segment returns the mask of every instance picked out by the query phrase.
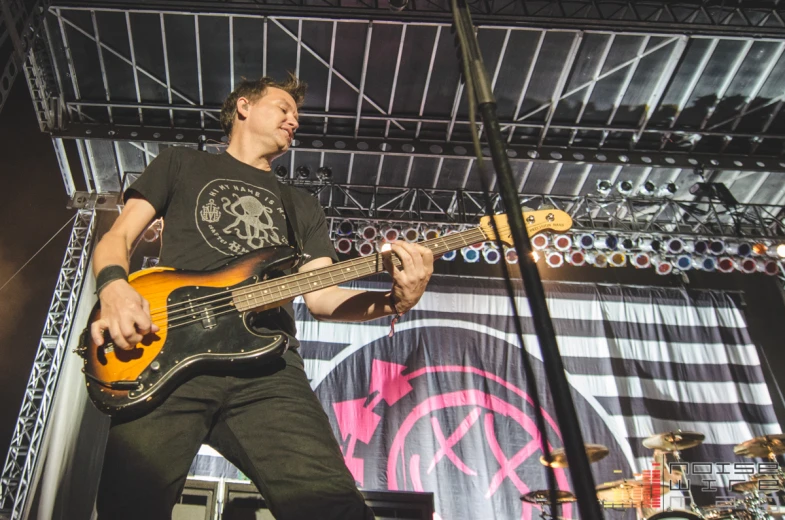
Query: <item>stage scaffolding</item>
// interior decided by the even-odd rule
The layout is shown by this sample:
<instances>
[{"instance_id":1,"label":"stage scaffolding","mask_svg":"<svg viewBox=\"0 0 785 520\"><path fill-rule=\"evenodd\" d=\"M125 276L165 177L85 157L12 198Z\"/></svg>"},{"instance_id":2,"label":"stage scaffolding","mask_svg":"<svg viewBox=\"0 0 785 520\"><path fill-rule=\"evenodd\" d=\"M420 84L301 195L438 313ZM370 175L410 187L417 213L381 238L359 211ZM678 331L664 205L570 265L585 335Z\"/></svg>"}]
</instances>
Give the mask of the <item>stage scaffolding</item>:
<instances>
[{"instance_id":1,"label":"stage scaffolding","mask_svg":"<svg viewBox=\"0 0 785 520\"><path fill-rule=\"evenodd\" d=\"M287 167L287 182L303 185L318 197L334 225L345 219L376 224L472 224L483 211L476 165L469 142L468 117L454 55L446 0L412 1L403 12L392 12L387 1L301 0L284 3L259 0L207 1L158 1L0 0L0 111L18 73L24 73L41 130L50 133L65 188L75 212L74 226L0 482L0 515L22 518L67 339L82 326L70 326L90 254L96 211L118 211L118 194L166 145L191 146L206 142L211 153L224 147L217 119L221 100L243 75L281 74L291 67L310 82L311 100L301 111L301 127L292 150L276 162ZM492 78L522 204L536 208L547 204L570 213L578 230L662 236L673 235L775 240L783 236L785 104L785 11L779 2L643 1L600 0L584 1L489 0L471 3L485 62ZM595 186L601 180L632 183L634 193L645 183L678 185L673 199L597 196ZM696 198L688 189L697 181L724 183L738 200L734 207ZM331 182L300 181L295 173L298 166L333 168Z\"/></svg>"}]
</instances>

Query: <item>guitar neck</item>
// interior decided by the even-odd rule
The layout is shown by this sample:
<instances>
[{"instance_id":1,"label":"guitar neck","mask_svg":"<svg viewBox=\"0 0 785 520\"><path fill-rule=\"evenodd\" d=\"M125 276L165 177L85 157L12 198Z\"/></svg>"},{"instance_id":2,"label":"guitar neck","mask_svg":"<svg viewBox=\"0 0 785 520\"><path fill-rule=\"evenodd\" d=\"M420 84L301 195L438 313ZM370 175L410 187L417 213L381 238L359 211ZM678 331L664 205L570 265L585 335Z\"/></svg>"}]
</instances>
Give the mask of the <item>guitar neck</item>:
<instances>
[{"instance_id":1,"label":"guitar neck","mask_svg":"<svg viewBox=\"0 0 785 520\"><path fill-rule=\"evenodd\" d=\"M273 279L232 291L233 302L238 311L242 312L267 306L318 290L354 280L364 278L385 271L381 253L376 253L371 255L336 263L326 267ZM480 227L447 235L418 244L430 249L435 256L454 250L488 240ZM400 260L392 254L393 264L400 266Z\"/></svg>"}]
</instances>

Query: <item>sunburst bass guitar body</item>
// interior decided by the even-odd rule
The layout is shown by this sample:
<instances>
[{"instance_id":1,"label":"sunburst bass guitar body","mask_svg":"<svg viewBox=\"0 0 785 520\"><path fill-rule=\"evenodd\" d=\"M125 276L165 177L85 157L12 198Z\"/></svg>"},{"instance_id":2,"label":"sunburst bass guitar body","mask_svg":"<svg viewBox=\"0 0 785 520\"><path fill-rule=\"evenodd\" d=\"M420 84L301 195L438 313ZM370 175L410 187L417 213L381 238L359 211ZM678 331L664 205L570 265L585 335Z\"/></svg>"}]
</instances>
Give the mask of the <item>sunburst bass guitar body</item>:
<instances>
[{"instance_id":1,"label":"sunburst bass guitar body","mask_svg":"<svg viewBox=\"0 0 785 520\"><path fill-rule=\"evenodd\" d=\"M283 272L295 265L298 257L290 247L272 247L252 252L215 271L191 272L165 268L148 269L133 274L128 281L149 303L152 321L161 329L144 337L143 342L127 350L116 347L107 333L103 344L99 346L92 341L89 325L100 318L100 305L95 305L76 352L83 357L86 382L89 395L97 408L107 414L124 418L141 415L158 405L182 382L196 375L266 363L284 354L288 345L288 336L278 330L281 319L290 319L279 307L300 295L372 275L385 270L381 255L377 254L337 263L327 267L283 276ZM440 237L420 243L437 256L456 249L496 239L497 231L501 242L512 246L510 229L505 215L495 215L493 224L490 217L484 217L477 228ZM524 219L529 235L545 230L566 231L572 226L572 219L563 211L551 209L523 212ZM392 262L399 267L401 262L393 255ZM270 322L269 331L265 327L265 320Z\"/></svg>"}]
</instances>

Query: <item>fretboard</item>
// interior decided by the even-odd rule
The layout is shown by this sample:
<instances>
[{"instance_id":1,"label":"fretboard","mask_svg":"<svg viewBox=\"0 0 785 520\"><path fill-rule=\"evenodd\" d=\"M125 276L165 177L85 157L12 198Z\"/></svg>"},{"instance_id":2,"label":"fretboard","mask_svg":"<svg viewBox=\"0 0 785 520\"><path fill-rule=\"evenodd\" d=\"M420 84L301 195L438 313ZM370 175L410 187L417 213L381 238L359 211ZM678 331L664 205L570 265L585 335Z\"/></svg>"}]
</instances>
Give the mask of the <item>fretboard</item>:
<instances>
[{"instance_id":1,"label":"fretboard","mask_svg":"<svg viewBox=\"0 0 785 520\"><path fill-rule=\"evenodd\" d=\"M272 279L232 291L233 302L238 311L245 311L267 306L318 290L350 281L367 277L385 270L381 253L376 253L371 255L341 262L322 268ZM450 251L482 242L488 240L480 228L472 229L439 237L419 244L430 249L434 255L440 255ZM392 258L394 265L401 266L400 260L393 253Z\"/></svg>"}]
</instances>

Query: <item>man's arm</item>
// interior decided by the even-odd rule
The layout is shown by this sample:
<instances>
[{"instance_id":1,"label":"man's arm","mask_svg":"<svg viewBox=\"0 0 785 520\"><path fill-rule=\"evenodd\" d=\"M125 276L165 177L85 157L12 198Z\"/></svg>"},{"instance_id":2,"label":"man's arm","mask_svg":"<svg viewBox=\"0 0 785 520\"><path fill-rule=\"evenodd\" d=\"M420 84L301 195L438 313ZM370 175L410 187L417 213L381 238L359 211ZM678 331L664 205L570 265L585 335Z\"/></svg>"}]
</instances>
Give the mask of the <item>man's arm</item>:
<instances>
[{"instance_id":1,"label":"man's arm","mask_svg":"<svg viewBox=\"0 0 785 520\"><path fill-rule=\"evenodd\" d=\"M152 324L148 302L124 280L115 280L103 287L99 295L101 306L101 318L91 325L92 340L98 345L102 345L104 331L108 330L115 344L120 348L129 349L142 340L144 335L159 330L157 326ZM96 275L104 268L110 265L118 265L129 272L129 254L133 243L155 217L156 211L150 203L142 198L131 198L125 205L124 209L109 231L105 234L97 245L93 257L93 270Z\"/></svg>"},{"instance_id":2,"label":"man's arm","mask_svg":"<svg viewBox=\"0 0 785 520\"><path fill-rule=\"evenodd\" d=\"M318 320L354 322L366 321L397 313L403 314L412 308L419 301L433 272L433 253L423 246L398 241L391 244L391 250L383 254L386 268L393 278L393 286L389 292L349 290L335 286L303 295L305 302L313 316ZM331 258L317 258L302 266L298 271L303 272L330 266L333 262ZM395 254L401 261L401 269L393 266L391 254Z\"/></svg>"}]
</instances>

